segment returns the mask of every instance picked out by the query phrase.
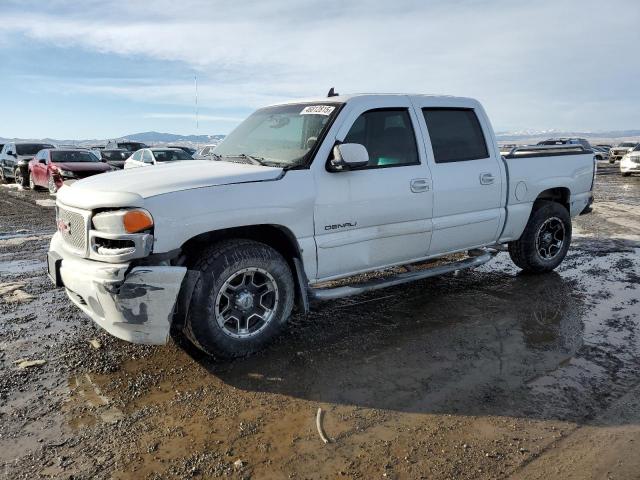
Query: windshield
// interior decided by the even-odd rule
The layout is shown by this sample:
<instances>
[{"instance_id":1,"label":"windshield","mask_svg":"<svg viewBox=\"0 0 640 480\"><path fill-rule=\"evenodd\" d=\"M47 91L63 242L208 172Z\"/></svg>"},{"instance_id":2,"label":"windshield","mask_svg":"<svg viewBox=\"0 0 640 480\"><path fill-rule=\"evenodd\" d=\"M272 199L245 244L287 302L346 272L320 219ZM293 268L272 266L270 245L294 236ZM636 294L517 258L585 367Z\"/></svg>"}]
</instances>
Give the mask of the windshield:
<instances>
[{"instance_id":1,"label":"windshield","mask_svg":"<svg viewBox=\"0 0 640 480\"><path fill-rule=\"evenodd\" d=\"M309 153L319 139L321 139L339 109L337 104L291 104L264 108L255 112L244 121L217 146L213 153L221 157L253 157L264 161L291 166L300 165L304 163Z\"/></svg>"},{"instance_id":2,"label":"windshield","mask_svg":"<svg viewBox=\"0 0 640 480\"><path fill-rule=\"evenodd\" d=\"M153 154L157 162L175 161L182 160L194 160L191 156L182 150L168 150L152 150Z\"/></svg>"},{"instance_id":3,"label":"windshield","mask_svg":"<svg viewBox=\"0 0 640 480\"><path fill-rule=\"evenodd\" d=\"M131 154L131 152L127 151L115 151L103 150L100 152L102 157L103 158L107 160L126 160Z\"/></svg>"},{"instance_id":4,"label":"windshield","mask_svg":"<svg viewBox=\"0 0 640 480\"><path fill-rule=\"evenodd\" d=\"M16 151L17 155L34 155L43 149L49 148L53 148L53 146L49 144L16 144Z\"/></svg>"},{"instance_id":5,"label":"windshield","mask_svg":"<svg viewBox=\"0 0 640 480\"><path fill-rule=\"evenodd\" d=\"M74 151L52 150L51 153L51 161L54 162L64 163L81 162L94 162L99 161L97 157L93 154L87 151Z\"/></svg>"}]
</instances>

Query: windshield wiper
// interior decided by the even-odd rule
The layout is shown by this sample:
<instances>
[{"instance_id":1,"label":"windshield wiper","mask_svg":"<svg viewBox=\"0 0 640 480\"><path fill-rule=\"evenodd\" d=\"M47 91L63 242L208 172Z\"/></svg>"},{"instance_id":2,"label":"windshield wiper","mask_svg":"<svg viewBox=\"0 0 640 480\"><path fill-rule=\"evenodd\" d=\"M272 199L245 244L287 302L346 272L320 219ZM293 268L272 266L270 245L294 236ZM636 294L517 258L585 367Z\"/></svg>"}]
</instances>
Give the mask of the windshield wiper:
<instances>
[{"instance_id":1,"label":"windshield wiper","mask_svg":"<svg viewBox=\"0 0 640 480\"><path fill-rule=\"evenodd\" d=\"M236 154L230 155L218 156L222 159L237 158L245 160L252 164L256 165L267 166L273 166L282 168L282 165L280 165L276 162L270 161L262 157L260 157L243 153Z\"/></svg>"}]
</instances>

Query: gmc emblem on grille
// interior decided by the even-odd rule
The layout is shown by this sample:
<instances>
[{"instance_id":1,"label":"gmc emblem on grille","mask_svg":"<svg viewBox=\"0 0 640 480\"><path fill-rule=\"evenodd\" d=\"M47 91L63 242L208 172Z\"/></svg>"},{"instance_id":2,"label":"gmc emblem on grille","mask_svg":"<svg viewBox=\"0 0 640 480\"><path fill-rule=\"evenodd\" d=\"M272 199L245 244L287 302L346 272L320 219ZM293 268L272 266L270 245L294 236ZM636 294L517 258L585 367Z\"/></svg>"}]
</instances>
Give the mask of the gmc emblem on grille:
<instances>
[{"instance_id":1,"label":"gmc emblem on grille","mask_svg":"<svg viewBox=\"0 0 640 480\"><path fill-rule=\"evenodd\" d=\"M57 228L61 233L69 235L71 234L71 227L70 222L67 222L61 219L57 219Z\"/></svg>"}]
</instances>

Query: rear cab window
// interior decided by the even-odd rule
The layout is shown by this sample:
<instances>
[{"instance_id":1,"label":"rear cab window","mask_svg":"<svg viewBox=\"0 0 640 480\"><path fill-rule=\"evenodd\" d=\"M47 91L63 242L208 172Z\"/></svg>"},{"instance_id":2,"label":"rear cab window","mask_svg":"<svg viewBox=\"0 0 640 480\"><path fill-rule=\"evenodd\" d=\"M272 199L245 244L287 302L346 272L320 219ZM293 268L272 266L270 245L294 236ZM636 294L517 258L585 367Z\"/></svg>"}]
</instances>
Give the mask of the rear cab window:
<instances>
[{"instance_id":1,"label":"rear cab window","mask_svg":"<svg viewBox=\"0 0 640 480\"><path fill-rule=\"evenodd\" d=\"M426 123L436 163L444 163L484 159L490 156L484 134L480 123L474 110L469 108L423 108L422 112Z\"/></svg>"}]
</instances>

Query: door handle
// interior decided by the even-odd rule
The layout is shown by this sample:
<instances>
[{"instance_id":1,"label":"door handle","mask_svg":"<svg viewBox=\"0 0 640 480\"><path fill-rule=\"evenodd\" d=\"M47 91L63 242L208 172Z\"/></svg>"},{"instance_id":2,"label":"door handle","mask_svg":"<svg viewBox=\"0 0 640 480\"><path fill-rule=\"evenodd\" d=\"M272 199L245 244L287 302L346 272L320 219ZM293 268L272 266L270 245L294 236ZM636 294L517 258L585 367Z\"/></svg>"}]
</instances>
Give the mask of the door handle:
<instances>
[{"instance_id":1,"label":"door handle","mask_svg":"<svg viewBox=\"0 0 640 480\"><path fill-rule=\"evenodd\" d=\"M422 178L418 178L416 179L412 179L410 182L410 187L412 192L415 193L419 193L424 192L429 190L429 180L427 179Z\"/></svg>"},{"instance_id":2,"label":"door handle","mask_svg":"<svg viewBox=\"0 0 640 480\"><path fill-rule=\"evenodd\" d=\"M495 179L495 177L490 173L481 173L479 177L480 179L480 183L483 185L489 185L494 183Z\"/></svg>"}]
</instances>

